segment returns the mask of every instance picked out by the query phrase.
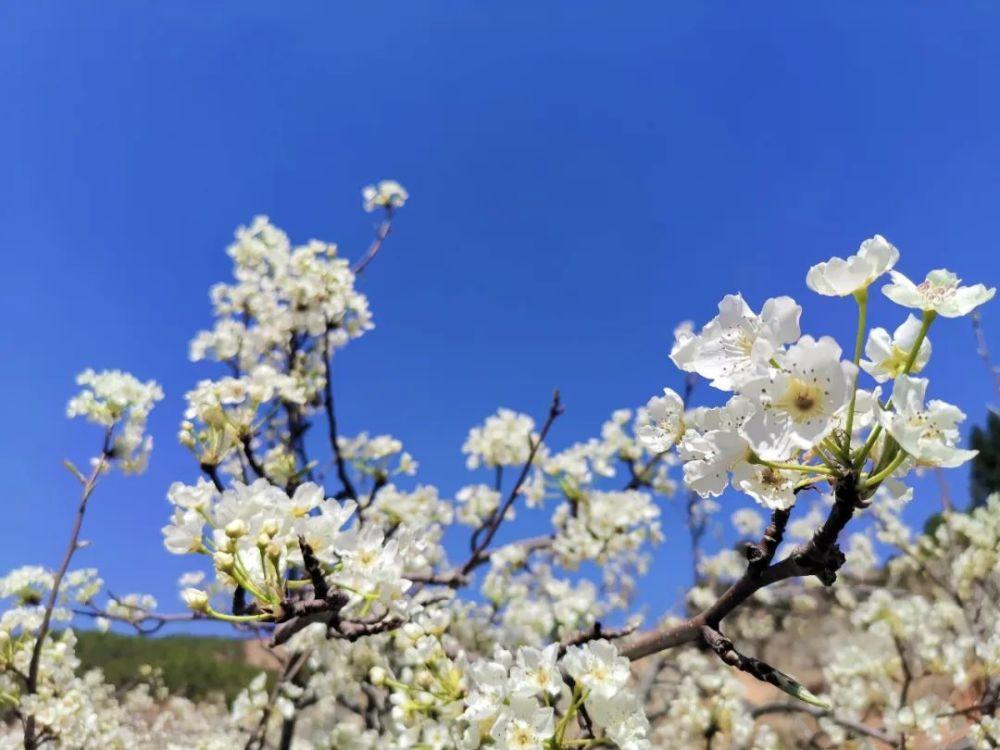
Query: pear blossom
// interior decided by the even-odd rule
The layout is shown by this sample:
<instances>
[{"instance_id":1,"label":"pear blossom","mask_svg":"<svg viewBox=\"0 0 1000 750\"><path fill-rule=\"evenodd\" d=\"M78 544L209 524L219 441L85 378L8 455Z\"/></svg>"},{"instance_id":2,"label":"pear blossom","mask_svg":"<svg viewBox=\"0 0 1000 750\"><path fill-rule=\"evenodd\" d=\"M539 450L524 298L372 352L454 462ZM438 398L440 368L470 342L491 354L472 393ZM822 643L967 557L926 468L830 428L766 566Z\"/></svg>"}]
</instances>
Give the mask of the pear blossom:
<instances>
[{"instance_id":1,"label":"pear blossom","mask_svg":"<svg viewBox=\"0 0 1000 750\"><path fill-rule=\"evenodd\" d=\"M901 375L895 380L891 410L882 411L880 419L883 427L899 444L902 449L919 463L924 465L954 468L975 457L979 451L961 449L956 446L961 438L957 425L965 419L965 414L956 407L939 400L932 400L923 405L928 384L927 379Z\"/></svg>"},{"instance_id":2,"label":"pear blossom","mask_svg":"<svg viewBox=\"0 0 1000 750\"><path fill-rule=\"evenodd\" d=\"M494 511L498 508L502 497L500 492L484 484L465 486L456 493L455 498L458 504L456 511L456 517L459 522L474 527L478 527L487 519L491 517ZM507 519L511 520L516 516L513 507L508 512Z\"/></svg>"},{"instance_id":3,"label":"pear blossom","mask_svg":"<svg viewBox=\"0 0 1000 750\"><path fill-rule=\"evenodd\" d=\"M915 345L921 329L921 322L912 315L908 315L906 320L891 335L883 328L873 328L869 333L865 348L866 359L860 360L860 367L871 375L877 382L882 383L901 374L912 350ZM919 373L926 365L931 355L931 343L926 337L922 340L909 374Z\"/></svg>"},{"instance_id":4,"label":"pear blossom","mask_svg":"<svg viewBox=\"0 0 1000 750\"><path fill-rule=\"evenodd\" d=\"M541 707L534 698L515 695L510 698L509 703L500 713L490 733L499 750L543 750L547 741L551 738L554 730L554 710L551 706Z\"/></svg>"},{"instance_id":5,"label":"pear blossom","mask_svg":"<svg viewBox=\"0 0 1000 750\"><path fill-rule=\"evenodd\" d=\"M368 185L363 189L364 207L365 211L371 212L378 208L396 209L402 207L409 198L408 192L397 182L393 180L383 180L374 185Z\"/></svg>"},{"instance_id":6,"label":"pear blossom","mask_svg":"<svg viewBox=\"0 0 1000 750\"><path fill-rule=\"evenodd\" d=\"M617 555L636 550L647 540L658 542L662 539L659 522L660 510L653 502L649 494L633 490L610 492L591 490L574 496L572 500L560 506L553 515L552 522L557 531L553 547L563 564L572 569L586 558L606 562Z\"/></svg>"},{"instance_id":7,"label":"pear blossom","mask_svg":"<svg viewBox=\"0 0 1000 750\"><path fill-rule=\"evenodd\" d=\"M899 481L915 466L954 466L976 454L959 448L961 411L940 401L923 402L928 382L901 372L923 327L912 315L893 334L873 328L860 365L880 383L895 379L892 404L881 405L882 388L856 390L856 371L830 338L799 337L800 307L787 297L772 298L756 315L737 294L722 300L718 317L696 334L686 323L675 330L672 356L679 367L733 393L723 405L690 408L669 388L639 408L616 409L594 434L557 449L541 443L531 416L502 409L471 430L463 448L469 468L495 468L495 483L462 486L451 500L432 484L409 482L418 465L391 435L315 428L332 406L329 358L372 326L349 263L330 244L314 241L294 248L283 231L259 217L230 245L234 279L211 290L216 325L191 342L191 358L219 360L228 374L195 385L180 433L205 478L170 484L166 550L203 563L177 581L187 613L158 616L154 597L140 593L113 596L94 569L17 568L0 580L0 747L25 747L32 717L39 747L294 747L557 750L588 746L633 750L718 747L776 750L821 732L830 747L866 741L854 729L864 723L907 745L937 747L956 737L996 745L1000 725L968 702L982 700L1000 673L997 590L1000 585L1000 493L966 513L946 508L919 532L903 516L914 490ZM73 628L85 616L103 630L115 621L148 632L173 619L222 620L272 634L285 670L254 676L232 702L171 696L158 669L144 665L131 683L116 689L99 671L83 669ZM814 679L829 707L800 721L768 723L728 656L718 659L693 623L711 622L721 602L732 647L771 661L787 693L813 702L817 698L777 670L800 656L822 655ZM86 374L69 411L115 431L108 458L144 464L147 412L162 395L157 386L114 371ZM673 603L686 611L645 618L657 632L621 636L611 626L638 626L646 597L636 597L651 567L664 518L684 513L690 537L695 585ZM895 248L876 236L849 260L833 259L810 270L809 285L824 294L856 294L897 261ZM775 537L763 511L789 508L797 503L771 567L752 566L734 543ZM407 198L399 184L385 181L365 195L370 208L391 212ZM828 539L853 484L868 519ZM668 659L637 658L652 636L675 646ZM466 544L442 544L455 521L473 527ZM676 507L665 504L681 474L690 493ZM713 500L730 488L749 496L732 508ZM825 480L845 494L794 493ZM931 346L926 340L916 352L912 373L926 366ZM533 511L545 499L555 506L547 520ZM509 492L513 503L503 519L494 516ZM50 613L44 603L62 580ZM750 588L755 606L738 606ZM36 662L37 688L27 677Z\"/></svg>"},{"instance_id":8,"label":"pear blossom","mask_svg":"<svg viewBox=\"0 0 1000 750\"><path fill-rule=\"evenodd\" d=\"M651 398L641 412L637 434L642 443L652 452L660 453L670 449L679 441L685 430L683 418L684 406L682 398L672 389L664 388L664 395Z\"/></svg>"},{"instance_id":9,"label":"pear blossom","mask_svg":"<svg viewBox=\"0 0 1000 750\"><path fill-rule=\"evenodd\" d=\"M751 456L750 446L741 431L744 424L754 410L753 404L743 396L735 396L723 407L692 410L686 418L690 426L677 449L683 464L683 475L686 486L703 497L715 497L721 495L729 484L729 473Z\"/></svg>"},{"instance_id":10,"label":"pear blossom","mask_svg":"<svg viewBox=\"0 0 1000 750\"><path fill-rule=\"evenodd\" d=\"M748 394L755 394L760 400L761 407L747 419L741 430L755 453L767 460L786 461L795 451L811 449L835 427L835 415L849 400L854 368L851 363L840 362L841 349L832 338L824 337L817 340L805 335L784 356L782 369L776 369L745 384L742 390Z\"/></svg>"},{"instance_id":11,"label":"pear blossom","mask_svg":"<svg viewBox=\"0 0 1000 750\"><path fill-rule=\"evenodd\" d=\"M607 700L612 698L623 688L630 674L628 660L620 656L614 645L609 641L601 639L586 643L580 646L570 646L562 660L562 664L567 673L596 698Z\"/></svg>"},{"instance_id":12,"label":"pear blossom","mask_svg":"<svg viewBox=\"0 0 1000 750\"><path fill-rule=\"evenodd\" d=\"M106 370L98 373L88 368L76 378L77 384L83 386L83 390L69 401L67 408L67 417L83 416L89 421L106 428L110 437L105 446L105 458L121 467L126 474L138 474L143 472L147 465L153 442L152 437L145 434L147 419L156 402L162 400L164 395L160 386L152 380L143 383L130 374L119 370Z\"/></svg>"},{"instance_id":13,"label":"pear blossom","mask_svg":"<svg viewBox=\"0 0 1000 750\"><path fill-rule=\"evenodd\" d=\"M845 259L836 257L811 267L807 275L807 284L813 291L826 296L848 296L865 289L894 266L900 256L898 250L881 235L877 235L862 242L857 253Z\"/></svg>"},{"instance_id":14,"label":"pear blossom","mask_svg":"<svg viewBox=\"0 0 1000 750\"><path fill-rule=\"evenodd\" d=\"M718 305L719 314L695 336L683 331L676 339L669 358L682 370L696 373L710 380L713 386L722 390L733 390L743 381L766 371L771 360L782 351L783 346L798 340L801 309L790 297L773 298L766 301L759 316L755 314L740 295L727 295Z\"/></svg>"},{"instance_id":15,"label":"pear blossom","mask_svg":"<svg viewBox=\"0 0 1000 750\"><path fill-rule=\"evenodd\" d=\"M802 479L801 474L768 466L742 463L733 468L732 486L739 491L751 496L759 504L772 510L786 510L795 504L795 485Z\"/></svg>"},{"instance_id":16,"label":"pear blossom","mask_svg":"<svg viewBox=\"0 0 1000 750\"><path fill-rule=\"evenodd\" d=\"M529 416L515 412L509 409L502 408L486 419L483 425L471 429L462 450L468 456L466 464L469 469L474 469L482 465L490 467L521 465L525 463L530 455L532 442L537 438L534 432L534 420Z\"/></svg>"},{"instance_id":17,"label":"pear blossom","mask_svg":"<svg viewBox=\"0 0 1000 750\"><path fill-rule=\"evenodd\" d=\"M523 647L518 650L515 664L511 669L510 677L513 691L520 694L544 696L555 696L560 692L563 684L557 666L559 644L551 644L544 649L538 649L530 647Z\"/></svg>"},{"instance_id":18,"label":"pear blossom","mask_svg":"<svg viewBox=\"0 0 1000 750\"><path fill-rule=\"evenodd\" d=\"M987 287L981 283L970 286L959 286L961 280L953 273L945 269L937 269L929 272L925 280L919 284L915 284L903 274L895 271L891 273L892 283L886 285L881 289L887 297L901 306L933 312L947 318L952 318L964 316L994 297L996 289Z\"/></svg>"}]
</instances>

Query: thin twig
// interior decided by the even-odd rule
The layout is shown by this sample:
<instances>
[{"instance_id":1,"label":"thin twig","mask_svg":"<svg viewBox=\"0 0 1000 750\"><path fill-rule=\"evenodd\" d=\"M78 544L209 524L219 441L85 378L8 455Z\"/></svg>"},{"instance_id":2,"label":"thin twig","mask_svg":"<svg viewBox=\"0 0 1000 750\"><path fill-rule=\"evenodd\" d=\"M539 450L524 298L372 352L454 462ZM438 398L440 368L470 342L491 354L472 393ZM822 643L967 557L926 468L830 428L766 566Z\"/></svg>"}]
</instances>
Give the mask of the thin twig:
<instances>
[{"instance_id":1,"label":"thin twig","mask_svg":"<svg viewBox=\"0 0 1000 750\"><path fill-rule=\"evenodd\" d=\"M90 474L84 482L80 500L68 543L61 563L54 577L51 589L33 648L28 670L25 692L30 695L37 692L42 649L51 625L51 621L62 583L74 555L79 548L79 538L88 501L95 488L102 473L108 464L111 454L113 425L107 428L101 453ZM24 745L26 750L35 750L39 745L34 714L26 718L24 733Z\"/></svg>"},{"instance_id":2,"label":"thin twig","mask_svg":"<svg viewBox=\"0 0 1000 750\"><path fill-rule=\"evenodd\" d=\"M394 210L393 206L385 206L385 215L376 232L375 238L364 255L359 260L351 269L355 275L359 275L368 266L378 253L391 231L391 226Z\"/></svg>"},{"instance_id":3,"label":"thin twig","mask_svg":"<svg viewBox=\"0 0 1000 750\"><path fill-rule=\"evenodd\" d=\"M489 546L511 507L516 500L523 484L526 480L538 451L556 418L565 411L561 403L558 388L554 392L546 420L536 440L531 441L531 447L527 458L516 481L504 503L495 510L490 518L473 534L472 553L461 569L462 574L466 575L481 564L480 557Z\"/></svg>"},{"instance_id":4,"label":"thin twig","mask_svg":"<svg viewBox=\"0 0 1000 750\"><path fill-rule=\"evenodd\" d=\"M339 446L337 421L335 413L333 389L331 379L331 373L329 345L329 337L330 327L322 338L321 354L324 382L324 406L327 418L329 440L336 464L337 474L342 486L341 496L357 501L357 493L351 481L347 471L346 463Z\"/></svg>"},{"instance_id":5,"label":"thin twig","mask_svg":"<svg viewBox=\"0 0 1000 750\"><path fill-rule=\"evenodd\" d=\"M992 377L996 393L1000 397L1000 367L994 365L989 348L988 348L982 324L980 312L972 312L970 317L972 323L977 344L977 353L986 365Z\"/></svg>"},{"instance_id":6,"label":"thin twig","mask_svg":"<svg viewBox=\"0 0 1000 750\"><path fill-rule=\"evenodd\" d=\"M759 706L751 710L751 715L755 718L771 714L790 713L800 713L807 714L817 719L827 719L849 731L858 734L874 739L894 748L899 748L901 744L899 739L880 730L865 725L859 722L839 717L830 710L799 703L773 703Z\"/></svg>"}]
</instances>

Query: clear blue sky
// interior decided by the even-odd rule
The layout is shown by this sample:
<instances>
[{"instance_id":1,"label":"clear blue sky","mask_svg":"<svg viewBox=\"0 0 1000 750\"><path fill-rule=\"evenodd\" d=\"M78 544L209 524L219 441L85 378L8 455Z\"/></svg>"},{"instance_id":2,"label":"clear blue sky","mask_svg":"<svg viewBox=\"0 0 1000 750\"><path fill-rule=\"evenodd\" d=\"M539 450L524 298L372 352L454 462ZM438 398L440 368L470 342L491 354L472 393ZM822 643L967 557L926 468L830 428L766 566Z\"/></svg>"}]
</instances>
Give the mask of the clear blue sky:
<instances>
[{"instance_id":1,"label":"clear blue sky","mask_svg":"<svg viewBox=\"0 0 1000 750\"><path fill-rule=\"evenodd\" d=\"M1000 232L1000 9L995 3L815 3L393 2L367 3L33 2L0 4L0 213L4 261L0 371L5 413L2 570L27 562L56 564L70 523L77 487L58 463L93 454L97 431L63 418L75 373L87 366L124 368L162 383L168 395L150 423L157 442L150 471L137 479L110 478L95 497L84 532L94 543L77 564L98 566L116 592L152 591L167 610L177 608L174 580L189 562L165 553L159 531L170 511L163 495L171 480L194 480L196 468L174 439L186 389L210 370L186 361L187 341L210 321L207 288L230 272L224 249L236 225L264 212L299 241L319 236L357 257L369 241L372 219L361 212L359 189L378 178L397 177L413 194L386 249L364 278L378 327L338 359L335 376L345 431L393 432L422 462L421 478L449 494L468 479L459 449L468 428L501 404L541 415L553 386L561 387L568 410L553 432L556 446L593 435L613 408L636 405L679 378L666 356L676 322L708 319L722 295L740 290L756 308L768 295L791 294L805 304L804 331L851 340L851 303L817 298L804 287L807 267L881 232L902 249L901 268L915 277L944 264L971 281L1000 282L996 238ZM942 321L934 333L933 392L981 420L993 393L967 321ZM657 608L672 598L689 571L686 541L669 512L668 538L645 599ZM1000 305L995 301L984 316L992 347L1000 352ZM903 315L879 296L872 319L893 327ZM949 474L953 492L962 498L967 480L962 471ZM929 485L915 503L923 511L937 504Z\"/></svg>"}]
</instances>

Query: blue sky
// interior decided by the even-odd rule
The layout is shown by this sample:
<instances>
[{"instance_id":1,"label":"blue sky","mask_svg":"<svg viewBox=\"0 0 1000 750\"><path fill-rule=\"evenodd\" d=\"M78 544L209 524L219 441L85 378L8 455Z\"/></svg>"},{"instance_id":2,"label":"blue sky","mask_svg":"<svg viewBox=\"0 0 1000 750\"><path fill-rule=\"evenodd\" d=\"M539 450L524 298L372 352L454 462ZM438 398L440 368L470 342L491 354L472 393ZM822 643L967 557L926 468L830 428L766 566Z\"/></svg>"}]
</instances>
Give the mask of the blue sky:
<instances>
[{"instance_id":1,"label":"blue sky","mask_svg":"<svg viewBox=\"0 0 1000 750\"><path fill-rule=\"evenodd\" d=\"M236 225L264 212L299 241L322 237L357 257L369 242L373 219L360 211L360 187L385 176L401 180L413 194L386 249L363 279L378 327L336 361L338 404L345 431L392 432L422 461L421 479L449 494L469 479L459 449L468 428L501 404L541 416L555 385L569 408L552 433L556 447L594 434L612 409L636 404L681 379L666 357L673 327L681 319L707 320L724 294L740 290L756 308L766 297L788 293L804 303L803 331L853 341L852 304L818 298L804 287L811 263L852 252L863 238L882 232L902 250L901 269L916 277L944 264L969 280L996 284L1000 145L1000 8L991 3L787 3L409 2L354 3L38 2L0 5L0 205L4 264L0 374L6 413L1 570L28 562L56 564L69 528L77 487L59 465L64 456L81 462L96 449L97 431L63 417L75 373L87 366L124 368L162 383L168 395L150 423L157 442L150 472L136 479L110 478L95 497L83 534L94 542L77 563L98 566L115 592L149 591L174 610L176 576L191 566L163 550L159 532L169 512L164 493L171 480L194 480L196 467L174 438L186 390L211 371L186 361L187 341L209 322L208 286L230 273L224 250ZM941 321L934 331L933 391L980 421L993 394L967 321ZM643 599L657 610L684 585L689 567L686 540L668 509L667 539ZM1000 308L993 302L983 319L993 349L1000 352ZM878 296L872 321L893 328L904 316ZM914 503L917 516L937 506L936 490L927 484ZM966 474L948 474L954 495L964 496Z\"/></svg>"}]
</instances>

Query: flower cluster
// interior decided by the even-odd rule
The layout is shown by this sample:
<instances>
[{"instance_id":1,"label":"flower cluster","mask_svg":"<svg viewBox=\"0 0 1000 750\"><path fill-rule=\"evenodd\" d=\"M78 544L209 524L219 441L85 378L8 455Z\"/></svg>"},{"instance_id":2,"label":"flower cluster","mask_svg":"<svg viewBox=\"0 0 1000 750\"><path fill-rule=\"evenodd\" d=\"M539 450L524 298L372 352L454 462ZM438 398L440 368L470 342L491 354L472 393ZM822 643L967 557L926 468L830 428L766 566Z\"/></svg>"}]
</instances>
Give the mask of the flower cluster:
<instances>
[{"instance_id":1,"label":"flower cluster","mask_svg":"<svg viewBox=\"0 0 1000 750\"><path fill-rule=\"evenodd\" d=\"M392 435L344 431L334 407L331 357L372 326L366 297L356 289L357 277L379 250L408 193L388 179L363 190L364 207L381 217L373 246L354 267L331 245L314 241L298 247L263 217L237 231L232 282L212 288L216 324L191 342L191 358L221 361L227 373L194 385L179 433L203 477L169 486L171 520L162 530L166 550L205 563L178 581L188 611L163 616L150 595L110 595L95 571L68 569L81 545L77 524L62 568L19 567L0 581L0 747L297 747L535 750L679 748L931 747L965 736L979 749L997 745L1000 686L1000 495L966 514L946 507L919 533L904 520L913 490L900 481L911 471L960 465L976 454L961 447L961 410L928 396L932 348L927 333L937 317L966 315L995 294L982 285L963 287L952 273L935 270L917 285L895 270L900 252L881 235L808 271L806 284L822 296L854 298L859 318L852 357L831 337L802 334L803 310L790 297L773 297L756 309L737 294L726 296L706 326L679 325L669 357L686 376L679 391L666 388L637 409L616 409L593 437L553 447L562 405L556 392L545 420L502 408L471 429L462 447L468 469L481 473L452 494L415 477L419 465ZM81 672L72 617L148 633L175 620L220 620L267 637L279 670L254 678L227 708L218 701L190 702L167 693L154 669L143 670L138 684L115 690L98 671ZM106 463L141 470L149 451L145 421L161 390L122 373L86 371L68 410L106 428L106 441L90 479L69 466L83 487L79 519ZM678 614L647 624L635 597L667 518L680 514L687 525L694 585L677 600ZM921 312L890 328L867 328L869 287L888 273L887 298ZM689 404L701 377L726 396L709 407ZM732 488L757 502L726 510L720 496ZM766 662L803 675L801 683ZM517 535L515 521L535 535Z\"/></svg>"},{"instance_id":2,"label":"flower cluster","mask_svg":"<svg viewBox=\"0 0 1000 750\"><path fill-rule=\"evenodd\" d=\"M237 587L254 597L257 613L229 615L212 607L208 592L190 587L183 596L189 607L217 618L238 621L282 621L295 589L316 586L318 582L290 576L290 571L305 571L307 554L317 557L325 585L344 593L343 612L380 619L407 615L415 604L405 594L411 585L405 572L427 568L439 554L427 538L403 526L389 539L380 524L344 528L357 508L353 501L340 502L325 498L322 488L312 483L301 484L292 495L262 478L249 485L235 482L232 489L219 493L211 483L201 480L195 485L174 484L167 495L174 506L172 522L163 529L166 549L177 554L197 553L211 555L218 583L230 600Z\"/></svg>"},{"instance_id":3,"label":"flower cluster","mask_svg":"<svg viewBox=\"0 0 1000 750\"><path fill-rule=\"evenodd\" d=\"M491 468L523 465L527 461L533 442L537 438L533 419L529 416L517 413L509 409L501 408L496 414L487 418L482 426L478 426L471 429L462 450L467 456L466 464L469 469L475 469L482 465Z\"/></svg>"},{"instance_id":4,"label":"flower cluster","mask_svg":"<svg viewBox=\"0 0 1000 750\"><path fill-rule=\"evenodd\" d=\"M801 307L787 296L767 300L758 315L739 295L727 296L719 305L719 314L698 332L679 330L670 358L683 370L709 379L714 387L733 394L725 406L685 414L682 400L670 388L647 404L647 423L638 433L649 449L660 452L677 445L687 486L703 496L718 496L730 485L771 509L789 509L800 489L870 468L859 482L858 492L869 497L884 479L902 476L915 465L955 467L976 454L957 448L962 411L937 399L923 405L927 381L911 376L927 365L931 349L926 334L935 317L963 315L994 296L984 286L960 287L954 275L938 270L916 287L896 271L883 293L898 303L924 310L922 322L910 317L891 336L881 327L870 332L865 350L869 360L861 361L861 345L864 340L869 286L898 262L899 251L879 235L862 243L858 253L846 259L834 258L811 268L806 281L812 289L827 296L854 296L860 310L857 346L853 361L843 360L841 347L831 338L800 335ZM870 392L858 390L859 366L881 384L894 378L893 395L883 405L879 387ZM867 436L855 434L867 428Z\"/></svg>"},{"instance_id":5,"label":"flower cluster","mask_svg":"<svg viewBox=\"0 0 1000 750\"><path fill-rule=\"evenodd\" d=\"M402 207L409 198L408 192L397 182L393 180L383 180L374 185L366 186L363 190L364 209L369 213L379 208L393 210Z\"/></svg>"},{"instance_id":6,"label":"flower cluster","mask_svg":"<svg viewBox=\"0 0 1000 750\"><path fill-rule=\"evenodd\" d=\"M118 463L126 473L141 473L147 465L153 442L152 437L145 434L147 419L155 403L163 399L163 391L155 381L141 382L129 373L116 370L106 370L98 373L88 368L77 377L77 384L83 386L83 390L69 401L67 408L67 417L83 416L89 421L105 428L107 432L104 448L105 459Z\"/></svg>"}]
</instances>

